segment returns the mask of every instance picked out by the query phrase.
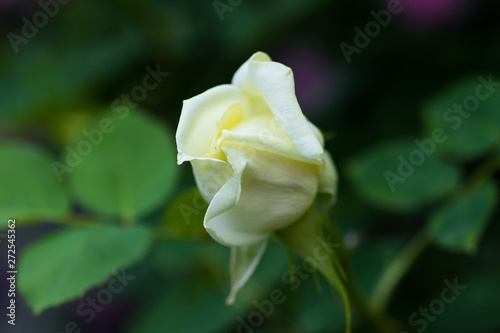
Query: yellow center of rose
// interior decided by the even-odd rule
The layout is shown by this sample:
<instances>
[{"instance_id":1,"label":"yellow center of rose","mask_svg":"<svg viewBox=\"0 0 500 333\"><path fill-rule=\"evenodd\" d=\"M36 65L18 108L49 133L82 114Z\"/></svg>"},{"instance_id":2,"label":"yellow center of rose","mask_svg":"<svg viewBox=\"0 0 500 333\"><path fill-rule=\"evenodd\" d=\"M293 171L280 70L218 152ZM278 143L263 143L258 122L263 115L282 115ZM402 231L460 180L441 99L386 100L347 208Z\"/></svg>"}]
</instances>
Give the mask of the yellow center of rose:
<instances>
[{"instance_id":1,"label":"yellow center of rose","mask_svg":"<svg viewBox=\"0 0 500 333\"><path fill-rule=\"evenodd\" d=\"M241 122L243 118L243 112L242 107L240 103L237 103L230 106L226 111L221 118L217 123L217 128L216 133L213 139L211 144L209 153L206 154L202 157L221 159L219 160L227 161L225 154L221 151L219 145L218 147L217 142L222 135L224 130L230 130Z\"/></svg>"}]
</instances>

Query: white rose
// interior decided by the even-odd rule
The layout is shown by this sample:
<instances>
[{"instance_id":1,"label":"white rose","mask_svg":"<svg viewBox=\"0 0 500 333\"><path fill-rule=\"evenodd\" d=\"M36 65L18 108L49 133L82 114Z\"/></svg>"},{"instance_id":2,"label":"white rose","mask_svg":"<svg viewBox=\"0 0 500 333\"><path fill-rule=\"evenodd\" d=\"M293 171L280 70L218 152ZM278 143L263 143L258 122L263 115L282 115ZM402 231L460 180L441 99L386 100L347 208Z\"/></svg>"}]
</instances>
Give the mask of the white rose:
<instances>
[{"instance_id":1,"label":"white rose","mask_svg":"<svg viewBox=\"0 0 500 333\"><path fill-rule=\"evenodd\" d=\"M288 227L301 218L311 205L318 191L335 195L337 179L334 165L328 153L323 150L324 142L321 132L304 117L295 95L293 75L291 69L279 63L273 62L267 54L258 51L240 67L233 77L232 84L217 86L184 102L176 135L179 164L190 160L198 188L209 204L204 220L204 226L209 234L219 243L233 247L232 255L233 299L235 293L247 280L262 256L268 238L274 231Z\"/></svg>"}]
</instances>

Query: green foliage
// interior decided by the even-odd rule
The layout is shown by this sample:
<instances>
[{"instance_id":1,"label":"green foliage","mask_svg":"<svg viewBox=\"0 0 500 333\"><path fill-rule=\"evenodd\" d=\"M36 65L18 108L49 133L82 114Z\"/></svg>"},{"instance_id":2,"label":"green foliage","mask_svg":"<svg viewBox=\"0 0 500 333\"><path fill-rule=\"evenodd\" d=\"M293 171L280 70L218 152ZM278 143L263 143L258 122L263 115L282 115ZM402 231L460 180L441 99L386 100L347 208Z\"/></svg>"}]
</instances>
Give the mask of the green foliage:
<instances>
[{"instance_id":1,"label":"green foliage","mask_svg":"<svg viewBox=\"0 0 500 333\"><path fill-rule=\"evenodd\" d=\"M439 209L431 218L429 222L429 229L435 243L440 245L449 250L470 253L476 252L481 237L498 203L498 192L495 184L490 181Z\"/></svg>"},{"instance_id":2,"label":"green foliage","mask_svg":"<svg viewBox=\"0 0 500 333\"><path fill-rule=\"evenodd\" d=\"M203 224L205 213L208 207L208 203L203 198L199 190L195 188L184 193L174 200L165 213L163 221L168 228L181 237L186 238L192 238L199 237L206 234Z\"/></svg>"},{"instance_id":3,"label":"green foliage","mask_svg":"<svg viewBox=\"0 0 500 333\"><path fill-rule=\"evenodd\" d=\"M175 186L178 169L176 162L176 151L172 138L164 128L148 117L137 112L130 112L130 114L108 114L98 118L94 124L87 127L89 132L95 131L101 133L102 139L96 134L96 142L103 141L93 147L91 153L87 156L82 158L82 162L76 166L70 176L72 190L78 200L86 207L101 214L112 216L119 216L123 219L129 221L139 218L154 209L164 202ZM111 123L110 132L106 133L98 130L102 121L107 118ZM72 146L78 151L78 145L85 141L89 142L88 136L82 135Z\"/></svg>"},{"instance_id":4,"label":"green foliage","mask_svg":"<svg viewBox=\"0 0 500 333\"><path fill-rule=\"evenodd\" d=\"M325 290L322 294L318 294L313 281L306 281L301 288L297 290L298 295L292 295L294 301L301 305L301 311L296 313L294 317L295 321L294 327L301 327L301 332L319 333L328 332L343 332L345 325L345 311L342 306L341 302L337 302L337 297L331 297L329 290L330 286L326 285L322 286Z\"/></svg>"},{"instance_id":5,"label":"green foliage","mask_svg":"<svg viewBox=\"0 0 500 333\"><path fill-rule=\"evenodd\" d=\"M283 242L285 246L300 255L304 260L313 259L316 265L315 269L321 273L331 285L337 289L344 303L346 318L345 333L351 333L351 301L346 289L346 276L343 268L338 258L339 254L335 252L341 248L341 241L333 234L329 232L325 234L323 223L326 219L330 223L326 215L319 208L316 204L313 204L305 214L298 221L287 227L276 232L277 237ZM322 253L321 257L318 253Z\"/></svg>"},{"instance_id":6,"label":"green foliage","mask_svg":"<svg viewBox=\"0 0 500 333\"><path fill-rule=\"evenodd\" d=\"M125 229L108 226L100 226L100 227L63 231L45 238L31 245L24 251L19 264L19 288L26 301L35 312L39 313L46 309L80 297L89 289L97 286L111 277L114 272L129 266L145 256L150 247L152 240L152 235L149 229L142 227L136 227Z\"/></svg>"},{"instance_id":7,"label":"green foliage","mask_svg":"<svg viewBox=\"0 0 500 333\"><path fill-rule=\"evenodd\" d=\"M64 40L38 43L35 39L30 45L31 50L16 54L7 53L10 61L3 63L11 66L0 67L0 73L4 79L0 84L0 100L2 100L2 112L0 112L0 120L18 119L31 113L43 113L80 106L81 102L95 83L108 79L137 57L137 36L131 32L127 34L119 34L107 40L94 39L89 36L89 40L81 43L79 49L68 49ZM65 56L53 56L53 51ZM85 70L76 70L84 65ZM24 87L20 92L19 87Z\"/></svg>"},{"instance_id":8,"label":"green foliage","mask_svg":"<svg viewBox=\"0 0 500 333\"><path fill-rule=\"evenodd\" d=\"M497 264L484 267L473 267L459 276L458 281L467 287L451 304L447 304L443 312L433 323L428 325L428 333L454 332L467 333L490 332L496 332L500 326L500 318L498 315L498 297L496 290L500 276L500 270ZM451 277L449 280L454 281Z\"/></svg>"},{"instance_id":9,"label":"green foliage","mask_svg":"<svg viewBox=\"0 0 500 333\"><path fill-rule=\"evenodd\" d=\"M202 332L206 333L233 332L230 328L238 325L242 321L246 321L250 312L259 311L255 303L265 303L274 287L286 293L291 286L283 284L281 277L288 272L284 260L285 251L281 245L270 243L260 263L250 281L239 293L235 304L231 306L224 305L229 291L229 276L228 272L229 256L228 248L214 242L189 242L177 240L156 244L149 258L153 263L155 272L160 272L160 276L154 280L154 273L145 271L147 282L140 285L148 294L141 293L142 300L139 304L139 310L128 320L126 332ZM265 317L265 321L271 321L274 316L281 312L286 304L276 305L270 317ZM146 288L151 285L161 284L162 288ZM344 318L340 311L339 315L342 326Z\"/></svg>"},{"instance_id":10,"label":"green foliage","mask_svg":"<svg viewBox=\"0 0 500 333\"><path fill-rule=\"evenodd\" d=\"M341 332L345 326L345 313L338 292L332 297L326 280L319 295L301 257L295 256L296 285L291 283L283 244L271 240L259 266L231 308L223 304L229 292L229 249L213 241L202 227L207 205L196 190L180 193L192 187L193 177L188 165L176 167L173 130L178 122L182 101L216 85L229 82L236 68L258 49L293 69L298 100L307 118L330 135L325 144L339 166L339 199L331 209L348 245L351 288L357 282L361 296L382 313L374 300L381 289L391 320L382 322L386 332L416 332L420 328L410 325L410 315L429 307L426 333L480 333L500 331L498 282L500 278L498 263L500 226L498 205L499 167L493 163L484 164L484 157L496 151L500 160L500 88L479 103L477 111L455 111L455 106L473 102L481 74L484 79L500 82L500 49L498 40L500 2L468 2L465 12L459 0L440 7L421 2L403 3L404 12L385 18L385 3L317 0L242 1L220 0L227 10L220 17L212 2L87 0L59 5L57 14L20 45L16 54L6 37L0 48L0 229L5 227L7 218L15 217L19 228L31 223L56 222L66 229L29 244L47 230L45 225L17 229L19 299L37 312L73 300L111 276L115 270L141 262L129 272L137 278L88 325L76 312L75 303L35 316L18 316L23 332L60 332L67 321L76 320L83 332L236 332L241 321L260 311L254 303L269 300L273 289L282 290L286 298L262 324L239 332ZM76 150L79 143L89 139L80 132L94 130L104 118L113 119L114 131L103 134L103 140L59 181L51 165L57 153L66 166L67 146ZM134 99L138 110L146 109L153 119L133 110L124 120L125 108L110 116L114 101L144 82L146 66L158 67L173 74L139 101ZM22 17L30 21L43 5L0 0L0 29L5 35L30 33ZM431 139L436 129L442 129L444 139L409 176L399 174L399 154L408 161L411 152L421 150L413 140ZM444 280L456 278L468 288L437 315ZM353 298L353 332L375 332L371 327L362 326L362 314ZM339 45L343 41L356 47L349 65ZM109 227L119 219L142 226L125 229ZM429 239L415 242L415 235L429 235L437 246L427 247ZM391 21L373 37L374 22ZM394 192L383 173L392 172ZM6 232L0 232L0 248L7 243ZM352 28L369 29L365 39ZM388 329L392 320L408 327ZM93 228L81 229L91 219ZM151 243L151 256L144 257Z\"/></svg>"},{"instance_id":11,"label":"green foliage","mask_svg":"<svg viewBox=\"0 0 500 333\"><path fill-rule=\"evenodd\" d=\"M437 151L443 155L450 155L460 160L474 159L485 153L500 141L500 90L496 87L486 86L482 83L488 80L488 76L482 76L483 79L473 78L466 78L447 88L427 103L423 114L426 132L429 136L437 128L443 129L447 135L447 139L437 146ZM482 100L476 96L486 96ZM493 93L488 89L494 89ZM477 105L473 102L477 100Z\"/></svg>"},{"instance_id":12,"label":"green foliage","mask_svg":"<svg viewBox=\"0 0 500 333\"><path fill-rule=\"evenodd\" d=\"M373 298L377 285L378 280L401 249L404 243L403 239L393 238L379 240L378 242L372 242L368 244L364 244L358 248L353 252L352 267L356 279L359 285L360 291L366 298Z\"/></svg>"},{"instance_id":13,"label":"green foliage","mask_svg":"<svg viewBox=\"0 0 500 333\"><path fill-rule=\"evenodd\" d=\"M409 140L401 140L376 145L354 158L354 161L347 165L346 171L354 187L362 197L374 204L386 209L399 210L411 210L438 199L454 190L457 186L460 179L460 172L456 167L445 164L439 160L436 154L427 155L413 142ZM425 160L419 165L411 162L411 154L420 154Z\"/></svg>"},{"instance_id":14,"label":"green foliage","mask_svg":"<svg viewBox=\"0 0 500 333\"><path fill-rule=\"evenodd\" d=\"M5 227L7 219L16 217L18 226L31 222L37 222L61 219L69 212L69 199L62 185L58 180L51 166L52 160L49 154L35 146L18 142L7 143L0 143L0 215L1 227Z\"/></svg>"}]
</instances>

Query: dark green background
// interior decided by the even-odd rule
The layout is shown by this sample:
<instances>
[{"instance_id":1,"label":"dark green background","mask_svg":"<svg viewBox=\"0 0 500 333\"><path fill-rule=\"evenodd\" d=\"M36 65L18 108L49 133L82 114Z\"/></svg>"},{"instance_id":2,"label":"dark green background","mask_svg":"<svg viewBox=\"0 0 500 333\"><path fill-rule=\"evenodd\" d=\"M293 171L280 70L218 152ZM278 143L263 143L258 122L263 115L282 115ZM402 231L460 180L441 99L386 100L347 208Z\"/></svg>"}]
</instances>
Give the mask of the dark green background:
<instances>
[{"instance_id":1,"label":"dark green background","mask_svg":"<svg viewBox=\"0 0 500 333\"><path fill-rule=\"evenodd\" d=\"M498 94L481 104L479 110L456 131L447 130L450 137L406 183L398 184L396 193L390 193L382 174L388 170L395 172L399 154L406 156L415 148L412 140L429 138L432 129L443 126L440 114L472 92L479 74L500 81L500 3L493 1L401 1L404 8L348 65L339 46L341 42L353 43L356 27L362 28L373 19L369 11L386 9L385 1L259 1L245 0L225 13L222 22L211 0L196 1L70 1L15 53L7 34L21 34L24 16L30 21L41 8L36 2L0 0L0 143L21 141L44 148L52 161L64 156L65 146L78 141L82 131L110 112L113 101L142 83L148 66L170 73L137 107L162 127L166 148L152 138L141 146L135 138L147 137L131 131L106 150L124 149L134 182L150 186L160 196L156 203L141 203L141 223L150 226L161 226L163 213L174 198L195 185L189 166L176 167L173 138L183 101L218 84L229 83L235 70L256 51L263 51L294 70L296 91L304 113L326 133L327 147L336 161L340 177L338 201L332 212L352 248L353 267L363 291L368 295L382 269L412 235L431 221L442 218L452 224L436 227L435 245L429 245L403 280L390 302L389 313L404 324L410 315L440 296L444 281L456 278L469 288L427 327L426 332L497 332L500 328L498 282L500 278L498 209L485 221L480 216L483 197L464 204L444 217L432 215L444 205L453 205L453 200L471 174L493 154L500 154L500 105ZM80 300L46 311L35 317L19 295L18 325L14 328L0 322L2 332L62 332L67 321L76 321L83 332L233 332L239 327L238 317L246 318L255 308L251 301L267 299L274 288L285 290L287 299L255 332L342 332L344 319L342 304L336 293L333 298L324 280L322 293L317 293L312 277L293 293L280 277L287 269L285 248L273 243L235 307L228 308L223 303L228 289L228 250L203 236L201 240L166 240L155 243L146 258L128 270L137 278L88 324L76 312ZM63 185L72 195L71 211L80 214L114 215L115 211L81 199L85 190ZM17 247L21 249L61 226L43 224L18 230ZM480 238L484 227L484 236L476 251L477 239L470 249L464 240L475 230ZM141 149L150 145L167 155L157 159ZM498 207L498 198L492 194L491 213ZM23 189L30 192L33 182L26 177ZM0 165L12 165L22 160L7 161L3 155ZM80 177L92 177L93 168L81 172ZM117 208L116 217L134 218ZM149 176L162 172L162 177L156 184ZM167 166L161 170L148 170L155 163ZM140 188L140 198L146 197L150 187ZM498 188L498 175L491 175L493 187ZM1 307L6 304L2 281ZM148 161L136 168L135 163L142 158ZM95 295L99 287L88 293Z\"/></svg>"}]
</instances>

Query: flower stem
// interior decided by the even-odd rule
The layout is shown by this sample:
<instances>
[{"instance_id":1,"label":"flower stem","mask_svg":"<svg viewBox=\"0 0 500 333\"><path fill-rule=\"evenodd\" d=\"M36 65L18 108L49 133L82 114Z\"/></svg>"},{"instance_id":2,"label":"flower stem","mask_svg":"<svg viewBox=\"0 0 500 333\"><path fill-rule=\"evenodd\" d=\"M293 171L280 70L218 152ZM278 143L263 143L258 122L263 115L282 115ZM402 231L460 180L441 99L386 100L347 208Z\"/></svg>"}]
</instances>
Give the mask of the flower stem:
<instances>
[{"instance_id":1,"label":"flower stem","mask_svg":"<svg viewBox=\"0 0 500 333\"><path fill-rule=\"evenodd\" d=\"M384 313L391 296L397 286L408 270L430 242L430 239L425 229L420 230L414 236L385 270L378 282L374 290L371 303L377 313Z\"/></svg>"},{"instance_id":2,"label":"flower stem","mask_svg":"<svg viewBox=\"0 0 500 333\"><path fill-rule=\"evenodd\" d=\"M386 333L399 332L401 327L396 322L389 318L382 312L374 311L374 309L363 297L360 292L350 268L348 260L348 252L343 241L343 236L336 224L331 222L326 224L327 232L339 246L333 249L338 257L341 266L344 270L345 278L343 282L343 288L348 298L348 302L352 304L358 314L362 319L365 325L369 327L371 332L380 333Z\"/></svg>"},{"instance_id":3,"label":"flower stem","mask_svg":"<svg viewBox=\"0 0 500 333\"><path fill-rule=\"evenodd\" d=\"M405 275L408 270L419 256L431 242L430 238L425 227L414 235L414 236L392 262L384 272L377 284L374 291L371 303L377 313L385 313L386 308L392 294L401 280ZM500 166L500 159L497 153L493 153L478 167L474 170L458 191L454 195L455 199L466 194L473 189L481 185L490 178L497 171Z\"/></svg>"},{"instance_id":4,"label":"flower stem","mask_svg":"<svg viewBox=\"0 0 500 333\"><path fill-rule=\"evenodd\" d=\"M295 264L294 266L293 255L291 251L292 250L287 249L287 255L289 268L290 274L290 281L291 285L295 285L296 281Z\"/></svg>"},{"instance_id":5,"label":"flower stem","mask_svg":"<svg viewBox=\"0 0 500 333\"><path fill-rule=\"evenodd\" d=\"M402 327L395 321L386 316L385 313L375 311L373 307L362 297L357 286L354 281L349 269L347 275L348 273L349 278L345 285L348 294L355 309L363 320L365 325L369 327L371 332L380 333L387 333L400 332Z\"/></svg>"},{"instance_id":6,"label":"flower stem","mask_svg":"<svg viewBox=\"0 0 500 333\"><path fill-rule=\"evenodd\" d=\"M60 223L67 226L74 227L91 227L98 226L101 224L101 220L99 218L92 216L81 215L75 214L70 214L59 220Z\"/></svg>"},{"instance_id":7,"label":"flower stem","mask_svg":"<svg viewBox=\"0 0 500 333\"><path fill-rule=\"evenodd\" d=\"M485 182L492 177L492 176L500 167L500 157L498 153L494 152L478 167L475 169L466 181L459 194L463 194L463 192L467 192L471 189L480 186Z\"/></svg>"}]
</instances>

